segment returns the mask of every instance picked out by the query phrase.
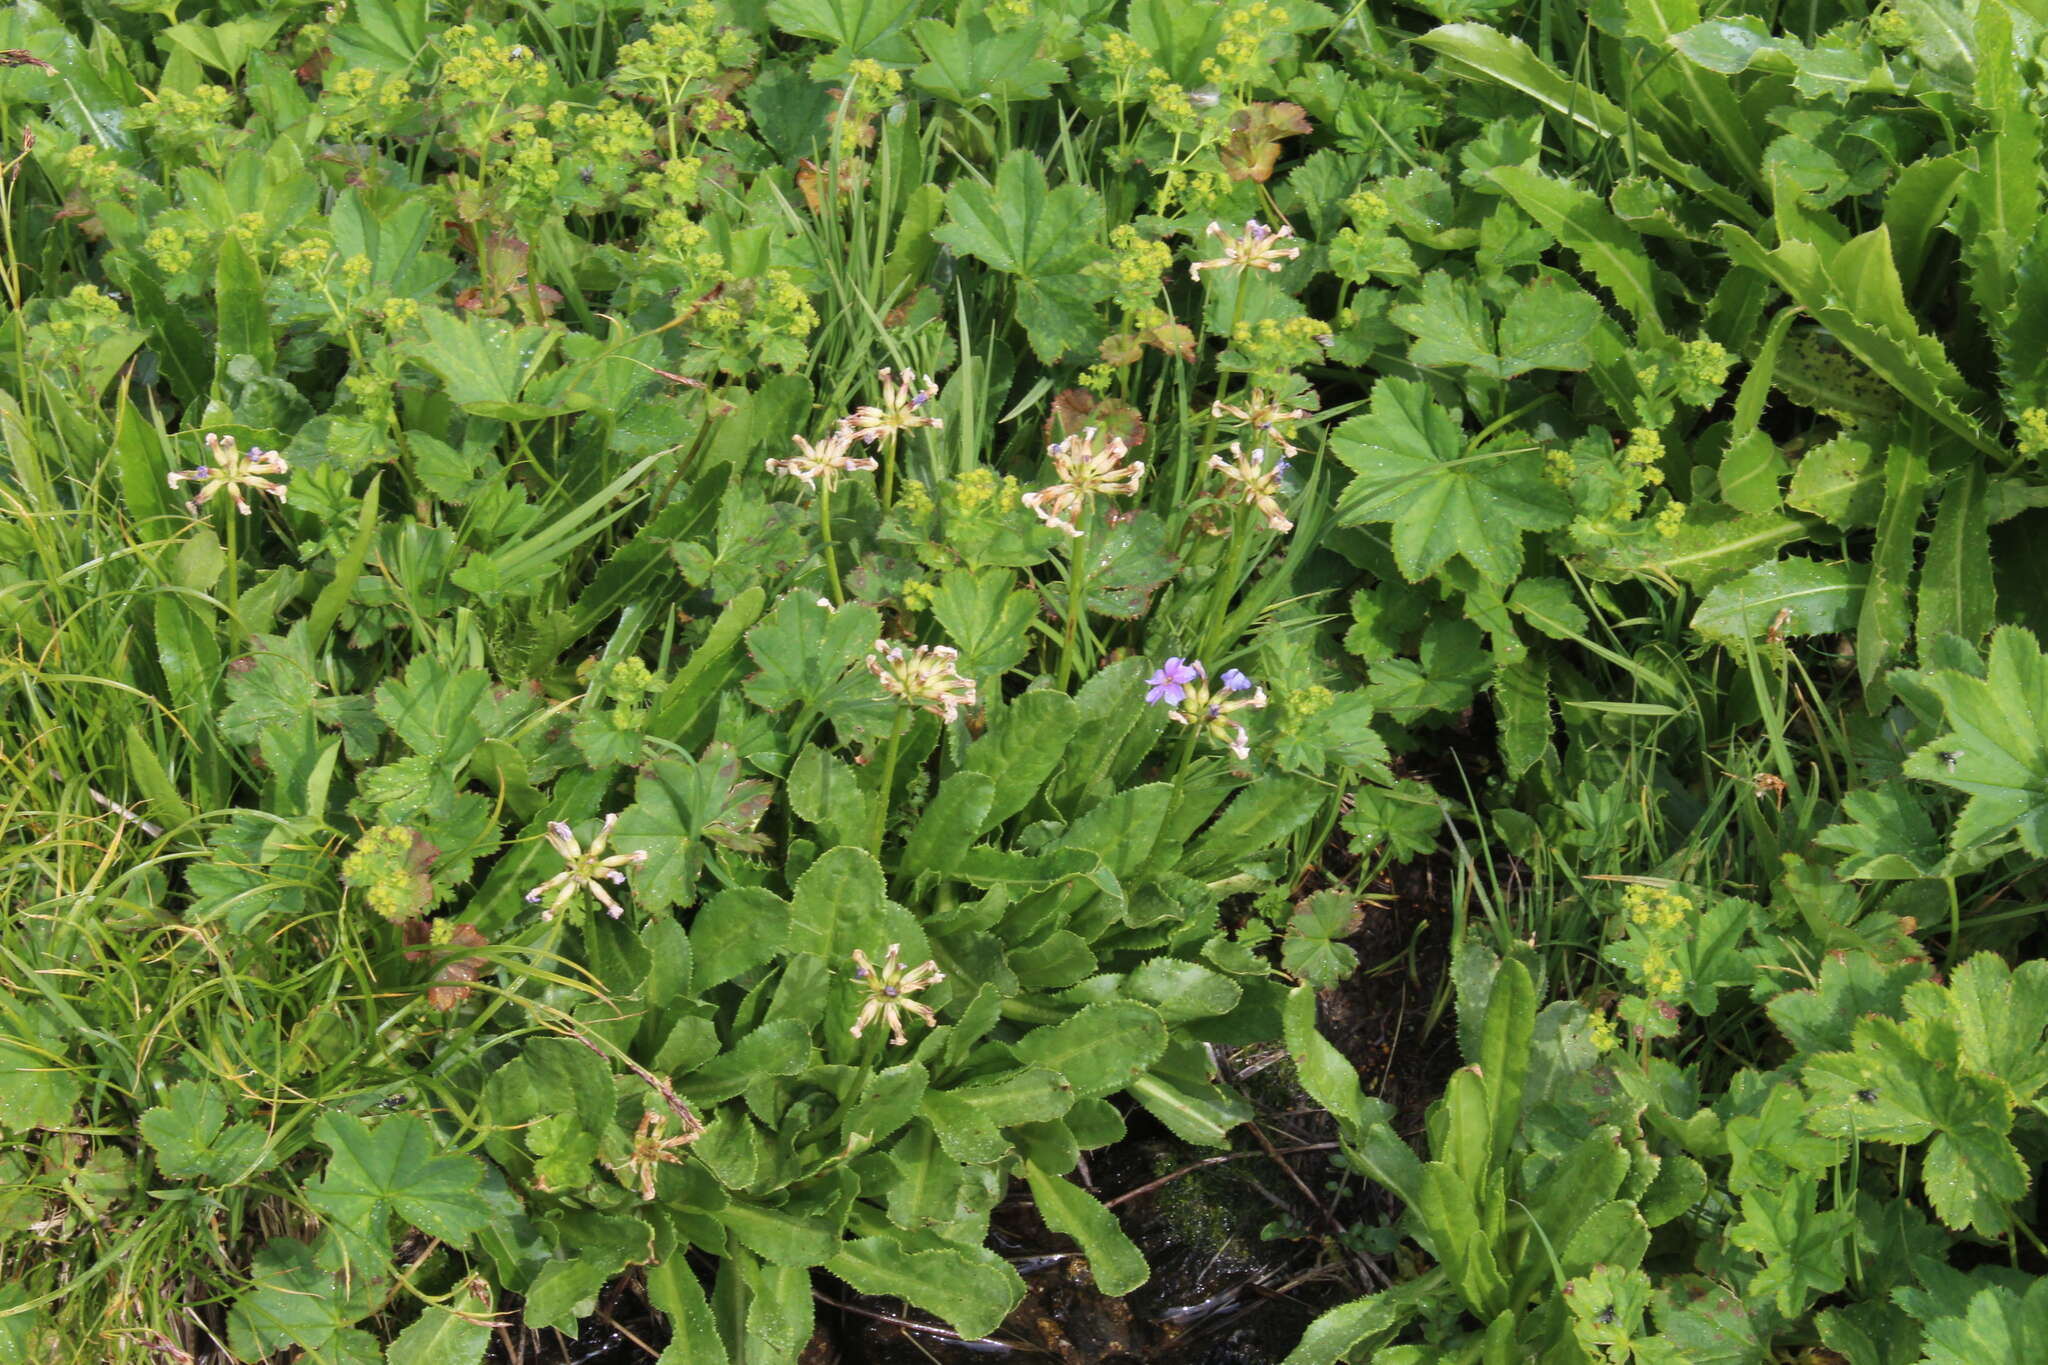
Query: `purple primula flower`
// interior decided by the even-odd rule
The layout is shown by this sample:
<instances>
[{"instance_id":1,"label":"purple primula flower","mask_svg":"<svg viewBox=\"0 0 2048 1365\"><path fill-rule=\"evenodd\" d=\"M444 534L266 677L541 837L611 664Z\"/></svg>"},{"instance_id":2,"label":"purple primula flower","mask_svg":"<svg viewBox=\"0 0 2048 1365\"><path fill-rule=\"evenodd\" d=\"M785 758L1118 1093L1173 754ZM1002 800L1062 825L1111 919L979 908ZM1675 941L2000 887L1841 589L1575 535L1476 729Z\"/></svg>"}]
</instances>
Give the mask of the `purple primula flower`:
<instances>
[{"instance_id":1,"label":"purple primula flower","mask_svg":"<svg viewBox=\"0 0 2048 1365\"><path fill-rule=\"evenodd\" d=\"M1178 657L1172 657L1147 680L1150 686L1145 698L1147 704L1155 704L1163 701L1170 705L1179 705L1186 693L1186 685L1205 675L1199 661L1185 661Z\"/></svg>"},{"instance_id":2,"label":"purple primula flower","mask_svg":"<svg viewBox=\"0 0 2048 1365\"><path fill-rule=\"evenodd\" d=\"M1251 689L1253 685L1249 678L1239 670L1233 669L1227 671L1222 675L1221 682L1223 689L1227 692L1237 692Z\"/></svg>"}]
</instances>

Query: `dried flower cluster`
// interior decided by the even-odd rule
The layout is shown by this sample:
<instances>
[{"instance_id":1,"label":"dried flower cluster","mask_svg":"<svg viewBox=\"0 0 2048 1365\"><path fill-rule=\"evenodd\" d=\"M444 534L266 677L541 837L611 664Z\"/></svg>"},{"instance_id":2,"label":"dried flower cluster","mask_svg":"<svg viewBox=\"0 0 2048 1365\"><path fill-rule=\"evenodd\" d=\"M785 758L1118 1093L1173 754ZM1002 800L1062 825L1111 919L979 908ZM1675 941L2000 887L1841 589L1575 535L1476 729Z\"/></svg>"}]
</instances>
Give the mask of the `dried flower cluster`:
<instances>
[{"instance_id":1,"label":"dried flower cluster","mask_svg":"<svg viewBox=\"0 0 2048 1365\"><path fill-rule=\"evenodd\" d=\"M862 406L840 421L836 430L869 445L894 438L903 431L921 427L943 429L943 420L922 411L938 394L936 379L929 375L920 376L907 370L898 378L890 367L878 371L883 397L879 404Z\"/></svg>"},{"instance_id":2,"label":"dried flower cluster","mask_svg":"<svg viewBox=\"0 0 2048 1365\"><path fill-rule=\"evenodd\" d=\"M928 1026L936 1025L936 1016L929 1007L908 997L946 979L934 960L906 969L900 961L900 944L891 943L887 948L883 964L878 969L860 949L851 953L855 964L854 979L866 985L869 994L849 1032L858 1039L878 1018L888 1027L893 1045L904 1045L908 1041L902 1025L902 1014L906 1011L918 1017Z\"/></svg>"},{"instance_id":3,"label":"dried flower cluster","mask_svg":"<svg viewBox=\"0 0 2048 1365\"><path fill-rule=\"evenodd\" d=\"M1301 250L1298 245L1282 245L1285 240L1293 235L1293 227L1284 225L1276 230L1254 219L1248 220L1241 234L1233 238L1218 222L1210 222L1205 232L1222 244L1222 256L1190 264L1190 277L1198 282L1204 270L1255 269L1277 272L1283 268L1282 259L1291 260L1299 257Z\"/></svg>"},{"instance_id":4,"label":"dried flower cluster","mask_svg":"<svg viewBox=\"0 0 2048 1365\"><path fill-rule=\"evenodd\" d=\"M1293 522L1282 513L1277 497L1281 489L1281 479L1288 467L1288 462L1283 459L1266 468L1264 449L1255 448L1249 452L1244 451L1240 443L1234 442L1230 445L1231 459L1227 461L1220 455L1212 455L1207 466L1223 473L1231 492L1241 501L1256 508L1271 530L1284 533L1293 529Z\"/></svg>"},{"instance_id":5,"label":"dried flower cluster","mask_svg":"<svg viewBox=\"0 0 2048 1365\"><path fill-rule=\"evenodd\" d=\"M624 909L610 894L604 883L622 884L627 880L623 868L640 866L648 860L645 850L608 856L605 852L617 815L605 815L602 827L587 850L581 846L569 824L559 821L549 823L545 837L566 864L565 869L527 893L525 900L537 904L552 892L554 897L542 914L543 920L550 920L572 902L578 892L586 892L603 905L612 918L621 918Z\"/></svg>"},{"instance_id":6,"label":"dried flower cluster","mask_svg":"<svg viewBox=\"0 0 2048 1365\"><path fill-rule=\"evenodd\" d=\"M282 502L286 499L287 488L270 477L287 474L290 468L280 453L252 447L246 456L240 450L236 438L208 433L204 438L212 463L168 474L167 483L173 490L183 483L196 482L202 485L198 495L187 502L188 510L197 515L200 507L222 492L232 500L240 514L247 515L252 511L244 491L270 494Z\"/></svg>"},{"instance_id":7,"label":"dried flower cluster","mask_svg":"<svg viewBox=\"0 0 2048 1365\"><path fill-rule=\"evenodd\" d=\"M908 652L900 645L877 639L875 650L865 661L887 692L903 701L939 716L948 724L957 718L960 707L976 705L977 695L973 680L962 677L957 670L958 650L948 646L917 646Z\"/></svg>"},{"instance_id":8,"label":"dried flower cluster","mask_svg":"<svg viewBox=\"0 0 2048 1365\"><path fill-rule=\"evenodd\" d=\"M901 432L917 428L942 429L944 421L923 411L938 393L937 382L930 376L907 371L900 376L886 367L877 372L882 391L881 403L861 406L837 421L829 435L816 445L801 435L791 437L801 453L788 459L771 459L766 462L769 473L797 478L814 491L821 485L826 492L834 490L843 474L879 469L876 459L851 453L857 444L873 445L895 439Z\"/></svg>"},{"instance_id":9,"label":"dried flower cluster","mask_svg":"<svg viewBox=\"0 0 2048 1365\"><path fill-rule=\"evenodd\" d=\"M1090 427L1048 448L1057 480L1049 487L1024 494L1021 501L1047 525L1076 538L1082 534L1077 522L1085 516L1091 499L1096 496L1128 496L1138 492L1146 467L1141 461L1128 460L1129 448L1120 436L1098 444L1098 428Z\"/></svg>"}]
</instances>

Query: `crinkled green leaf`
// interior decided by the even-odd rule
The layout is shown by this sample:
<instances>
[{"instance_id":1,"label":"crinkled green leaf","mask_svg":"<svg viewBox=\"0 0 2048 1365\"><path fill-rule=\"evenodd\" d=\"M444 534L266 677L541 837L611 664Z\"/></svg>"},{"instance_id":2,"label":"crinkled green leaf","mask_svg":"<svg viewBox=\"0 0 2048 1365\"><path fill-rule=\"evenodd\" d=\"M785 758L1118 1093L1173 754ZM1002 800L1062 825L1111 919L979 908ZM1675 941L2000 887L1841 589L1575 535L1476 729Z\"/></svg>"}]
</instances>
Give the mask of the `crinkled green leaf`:
<instances>
[{"instance_id":1,"label":"crinkled green leaf","mask_svg":"<svg viewBox=\"0 0 2048 1365\"><path fill-rule=\"evenodd\" d=\"M381 1236L384 1217L393 1213L415 1227L459 1247L489 1221L489 1212L478 1192L484 1171L474 1157L446 1153L426 1121L410 1113L383 1119L373 1128L351 1114L329 1111L314 1122L313 1138L329 1150L330 1160L320 1177L307 1187L306 1198L313 1207L351 1228Z\"/></svg>"},{"instance_id":2,"label":"crinkled green leaf","mask_svg":"<svg viewBox=\"0 0 2048 1365\"><path fill-rule=\"evenodd\" d=\"M947 196L947 222L931 232L938 241L1016 279L1018 317L1038 357L1050 363L1092 338L1097 328L1095 303L1108 295L1109 284L1085 268L1100 258L1104 211L1100 194L1084 185L1070 183L1050 188L1043 163L1030 151L1017 149L1004 158L992 184L964 178L955 182Z\"/></svg>"},{"instance_id":3,"label":"crinkled green leaf","mask_svg":"<svg viewBox=\"0 0 2048 1365\"><path fill-rule=\"evenodd\" d=\"M1957 852L2016 834L2024 848L2035 857L2048 857L2048 663L2034 634L2010 625L1993 634L1984 678L1949 669L1934 669L1924 675L1927 688L1943 704L1944 733L1907 758L1906 775L1963 792L1969 799L1950 834L1951 847Z\"/></svg>"},{"instance_id":4,"label":"crinkled green leaf","mask_svg":"<svg viewBox=\"0 0 2048 1365\"><path fill-rule=\"evenodd\" d=\"M1461 556L1491 582L1506 583L1518 574L1522 561L1522 532L1555 529L1568 519L1571 507L1563 492L1543 477L1541 456L1529 450L1467 454L1457 423L1433 402L1425 385L1390 377L1375 383L1369 413L1346 421L1331 437L1332 451L1358 475L1338 498L1338 524L1392 523L1394 550L1401 572L1412 582L1428 577L1453 556Z\"/></svg>"},{"instance_id":5,"label":"crinkled green leaf","mask_svg":"<svg viewBox=\"0 0 2048 1365\"><path fill-rule=\"evenodd\" d=\"M164 1092L163 1103L145 1112L137 1123L142 1134L156 1152L158 1170L175 1179L198 1179L217 1184L246 1177L266 1164L264 1130L249 1122L228 1123L228 1106L215 1087L205 1082L180 1082Z\"/></svg>"}]
</instances>

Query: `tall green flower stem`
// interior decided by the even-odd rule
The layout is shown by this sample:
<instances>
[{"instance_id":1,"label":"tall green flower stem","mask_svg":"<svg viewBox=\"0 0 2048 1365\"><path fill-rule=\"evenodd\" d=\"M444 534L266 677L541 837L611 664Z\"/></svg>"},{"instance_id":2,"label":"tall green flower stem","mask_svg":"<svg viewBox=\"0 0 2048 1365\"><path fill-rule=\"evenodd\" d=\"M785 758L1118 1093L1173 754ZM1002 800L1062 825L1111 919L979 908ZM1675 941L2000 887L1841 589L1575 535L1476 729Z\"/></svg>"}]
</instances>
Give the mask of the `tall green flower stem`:
<instances>
[{"instance_id":1,"label":"tall green flower stem","mask_svg":"<svg viewBox=\"0 0 2048 1365\"><path fill-rule=\"evenodd\" d=\"M892 430L883 438L880 480L880 504L885 510L893 505L898 437Z\"/></svg>"},{"instance_id":2,"label":"tall green flower stem","mask_svg":"<svg viewBox=\"0 0 2048 1365\"><path fill-rule=\"evenodd\" d=\"M225 604L228 616L230 641L239 639L241 628L239 612L239 578L238 529L239 515L231 510L226 516L225 547Z\"/></svg>"},{"instance_id":3,"label":"tall green flower stem","mask_svg":"<svg viewBox=\"0 0 2048 1365\"><path fill-rule=\"evenodd\" d=\"M830 480L820 480L819 506L822 544L834 606L844 605L845 597L838 567L832 532L831 511L832 486Z\"/></svg>"},{"instance_id":4,"label":"tall green flower stem","mask_svg":"<svg viewBox=\"0 0 2048 1365\"><path fill-rule=\"evenodd\" d=\"M1058 688L1064 691L1073 673L1079 623L1085 610L1092 524L1092 506L1076 521L1081 535L1072 539L1068 573L1068 598Z\"/></svg>"},{"instance_id":5,"label":"tall green flower stem","mask_svg":"<svg viewBox=\"0 0 2048 1365\"><path fill-rule=\"evenodd\" d=\"M877 794L867 850L879 859L886 826L891 794L899 755L900 744L908 708L898 706L885 752L881 784Z\"/></svg>"},{"instance_id":6,"label":"tall green flower stem","mask_svg":"<svg viewBox=\"0 0 2048 1365\"><path fill-rule=\"evenodd\" d=\"M1241 506L1234 512L1227 554L1221 573L1211 586L1205 624L1196 642L1198 646L1194 658L1214 659L1222 646L1221 631L1227 617L1229 603L1236 593L1247 555L1250 533L1248 509Z\"/></svg>"}]
</instances>

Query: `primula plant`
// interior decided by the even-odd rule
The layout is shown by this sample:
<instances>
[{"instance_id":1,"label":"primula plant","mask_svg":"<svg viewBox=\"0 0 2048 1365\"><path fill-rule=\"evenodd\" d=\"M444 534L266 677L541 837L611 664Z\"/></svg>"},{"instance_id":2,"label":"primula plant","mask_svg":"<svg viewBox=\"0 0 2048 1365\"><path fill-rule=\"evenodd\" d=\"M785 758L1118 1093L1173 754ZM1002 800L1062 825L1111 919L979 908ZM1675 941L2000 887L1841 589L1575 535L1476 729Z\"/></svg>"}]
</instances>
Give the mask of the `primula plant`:
<instances>
[{"instance_id":1,"label":"primula plant","mask_svg":"<svg viewBox=\"0 0 2048 1365\"><path fill-rule=\"evenodd\" d=\"M931 0L478 0L84 0L0 14L0 708L0 1360L459 1365L605 1328L628 1298L666 1365L760 1365L829 1352L844 1316L1018 1350L1051 1264L1096 1295L1131 1296L1151 1275L1140 1199L1242 1157L1303 1196L1261 1243L1298 1261L1261 1285L1301 1321L1273 1360L1928 1364L2025 1358L2048 1333L2037 1200L2048 998L2037 955L2047 837L2048 254L2041 139L2048 19L2016 0L1758 5L1121 0L950 5ZM1118 1191L1107 1149L1175 1153L1174 1168Z\"/></svg>"}]
</instances>

